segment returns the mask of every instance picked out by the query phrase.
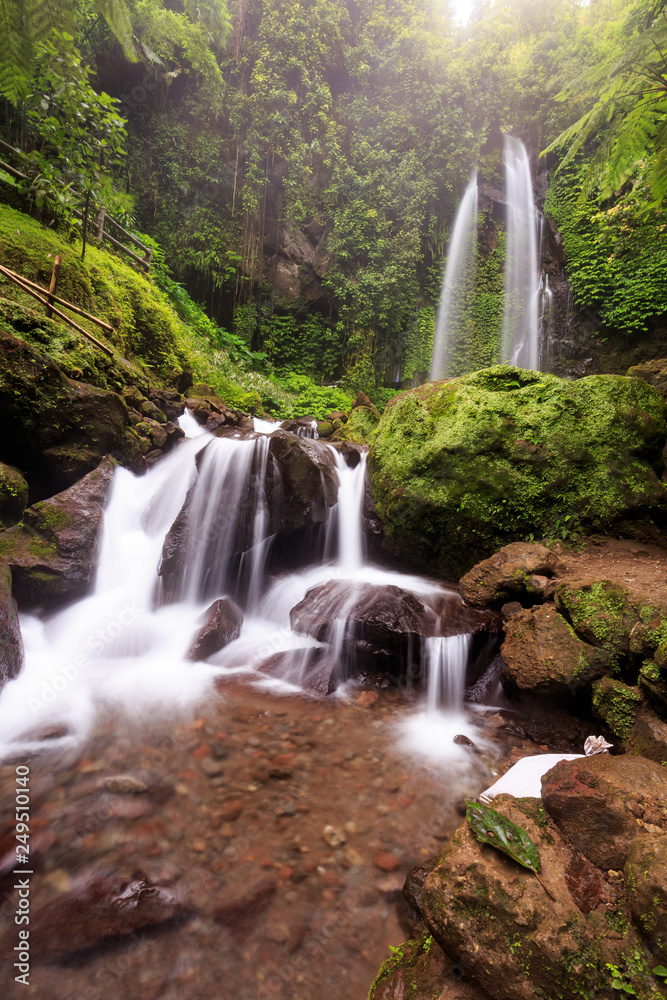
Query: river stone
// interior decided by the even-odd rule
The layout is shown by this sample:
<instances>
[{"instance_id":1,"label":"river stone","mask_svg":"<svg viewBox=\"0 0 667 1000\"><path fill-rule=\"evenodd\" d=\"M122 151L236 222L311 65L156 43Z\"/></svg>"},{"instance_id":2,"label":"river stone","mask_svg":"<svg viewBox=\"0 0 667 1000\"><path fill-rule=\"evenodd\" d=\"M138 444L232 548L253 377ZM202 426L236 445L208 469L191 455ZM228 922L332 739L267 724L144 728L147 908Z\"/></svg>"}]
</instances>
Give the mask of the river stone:
<instances>
[{"instance_id":1,"label":"river stone","mask_svg":"<svg viewBox=\"0 0 667 1000\"><path fill-rule=\"evenodd\" d=\"M506 666L500 678L504 688L510 693L529 691L541 696L556 696L576 689L604 672L605 662L594 648L578 639L572 628L550 603L515 613L505 624L505 640L501 648L501 654Z\"/></svg>"},{"instance_id":2,"label":"river stone","mask_svg":"<svg viewBox=\"0 0 667 1000\"><path fill-rule=\"evenodd\" d=\"M24 650L16 602L12 595L11 586L11 574L9 564L0 560L0 690L9 679L18 675L24 665Z\"/></svg>"},{"instance_id":3,"label":"river stone","mask_svg":"<svg viewBox=\"0 0 667 1000\"><path fill-rule=\"evenodd\" d=\"M531 581L533 577L552 579L565 569L556 554L541 544L516 542L505 546L492 556L473 567L459 582L459 592L467 605L480 608L503 605L506 601L533 594L536 599L540 597L543 588L537 590Z\"/></svg>"},{"instance_id":4,"label":"river stone","mask_svg":"<svg viewBox=\"0 0 667 1000\"><path fill-rule=\"evenodd\" d=\"M52 608L84 596L94 583L104 508L110 493L116 466L114 459L106 458L95 470L89 473L73 486L46 500L38 502L25 511L22 524L14 526L0 533L0 558L5 559L11 568L14 594L21 608Z\"/></svg>"},{"instance_id":5,"label":"river stone","mask_svg":"<svg viewBox=\"0 0 667 1000\"><path fill-rule=\"evenodd\" d=\"M564 527L571 532L601 532L656 540L667 521L667 487L659 480L666 431L663 400L658 390L639 379L610 375L592 376L573 381L504 364L450 380L428 383L392 398L384 410L368 460L371 482L390 548L395 554L445 578L459 577L504 545L532 533L538 536L561 536Z\"/></svg>"},{"instance_id":6,"label":"river stone","mask_svg":"<svg viewBox=\"0 0 667 1000\"><path fill-rule=\"evenodd\" d=\"M667 832L646 837L639 838L631 845L625 870L627 892L633 917L642 934L653 944L655 963L667 964Z\"/></svg>"},{"instance_id":7,"label":"river stone","mask_svg":"<svg viewBox=\"0 0 667 1000\"><path fill-rule=\"evenodd\" d=\"M542 878L555 898L550 897L533 874L494 848L479 843L465 821L446 846L437 867L427 876L418 901L428 928L446 953L464 969L467 977L496 1000L536 1000L535 984L539 984L540 996L573 1000L592 993L599 985L605 962L614 960L622 948L640 945L637 934L631 929L626 936L611 930L606 918L613 908L601 907L583 914L572 897L565 876L572 854L537 799L523 799L502 795L494 799L493 808L525 830L540 851Z\"/></svg>"},{"instance_id":8,"label":"river stone","mask_svg":"<svg viewBox=\"0 0 667 1000\"><path fill-rule=\"evenodd\" d=\"M546 811L556 824L565 840L602 870L621 870L626 862L631 844L642 831L645 818L667 830L667 814L662 815L667 797L667 770L652 761L632 755L612 756L602 754L570 761L561 761L542 778L542 797Z\"/></svg>"},{"instance_id":9,"label":"river stone","mask_svg":"<svg viewBox=\"0 0 667 1000\"><path fill-rule=\"evenodd\" d=\"M205 660L239 637L243 621L243 612L230 598L226 597L215 601L209 606L200 619L201 625L185 657L187 660L196 661Z\"/></svg>"},{"instance_id":10,"label":"river stone","mask_svg":"<svg viewBox=\"0 0 667 1000\"><path fill-rule=\"evenodd\" d=\"M161 926L186 917L188 913L179 891L152 883L147 878L116 875L89 874L79 877L75 887L31 915L31 925L41 942L39 952L41 959L60 960L104 945L144 929Z\"/></svg>"},{"instance_id":11,"label":"river stone","mask_svg":"<svg viewBox=\"0 0 667 1000\"><path fill-rule=\"evenodd\" d=\"M68 379L49 356L4 330L0 330L0 414L3 430L0 446L0 461L19 466L30 484L33 499L47 497L70 486L98 465L103 457L120 443L129 417L127 405L119 394Z\"/></svg>"}]
</instances>

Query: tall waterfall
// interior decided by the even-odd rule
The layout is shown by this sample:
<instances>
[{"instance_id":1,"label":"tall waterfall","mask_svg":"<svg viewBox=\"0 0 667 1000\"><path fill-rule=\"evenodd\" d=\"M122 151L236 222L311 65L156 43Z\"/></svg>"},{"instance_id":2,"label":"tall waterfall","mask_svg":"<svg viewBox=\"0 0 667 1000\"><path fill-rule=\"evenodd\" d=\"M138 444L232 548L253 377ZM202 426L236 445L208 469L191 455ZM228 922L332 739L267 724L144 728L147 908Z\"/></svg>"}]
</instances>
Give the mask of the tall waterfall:
<instances>
[{"instance_id":1,"label":"tall waterfall","mask_svg":"<svg viewBox=\"0 0 667 1000\"><path fill-rule=\"evenodd\" d=\"M472 320L472 310L475 287L475 273L477 242L477 221L478 201L477 174L473 173L458 210L450 242L437 315L430 375L431 380L461 374L468 370L467 344L469 339L467 332Z\"/></svg>"},{"instance_id":2,"label":"tall waterfall","mask_svg":"<svg viewBox=\"0 0 667 1000\"><path fill-rule=\"evenodd\" d=\"M537 223L529 160L524 144L517 138L505 134L504 157L506 180L507 223L507 243L505 273L505 291L502 351L501 360L532 370L540 370L540 327L538 313L538 297L539 279L537 249Z\"/></svg>"}]
</instances>

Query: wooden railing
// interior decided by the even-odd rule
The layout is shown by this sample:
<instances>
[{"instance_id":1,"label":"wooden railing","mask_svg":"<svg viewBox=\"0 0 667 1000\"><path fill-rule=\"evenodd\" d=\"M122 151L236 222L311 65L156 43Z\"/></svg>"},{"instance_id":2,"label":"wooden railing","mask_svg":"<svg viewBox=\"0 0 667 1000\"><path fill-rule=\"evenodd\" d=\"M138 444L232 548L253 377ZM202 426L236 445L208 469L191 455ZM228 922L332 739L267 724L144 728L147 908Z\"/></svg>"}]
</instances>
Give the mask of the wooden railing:
<instances>
[{"instance_id":1,"label":"wooden railing","mask_svg":"<svg viewBox=\"0 0 667 1000\"><path fill-rule=\"evenodd\" d=\"M105 239L116 248L127 255L146 272L150 272L152 257L152 250L144 244L115 220L106 214L103 205L97 212L96 218L90 218L87 227L87 231L91 231L99 244ZM30 176L0 159L0 168L16 178L23 180L30 180ZM121 241L110 234L105 227L110 224L144 254L140 256ZM0 139L0 148L12 154L23 161L28 159L25 153ZM83 221L83 213L73 208L73 213L79 220Z\"/></svg>"}]
</instances>

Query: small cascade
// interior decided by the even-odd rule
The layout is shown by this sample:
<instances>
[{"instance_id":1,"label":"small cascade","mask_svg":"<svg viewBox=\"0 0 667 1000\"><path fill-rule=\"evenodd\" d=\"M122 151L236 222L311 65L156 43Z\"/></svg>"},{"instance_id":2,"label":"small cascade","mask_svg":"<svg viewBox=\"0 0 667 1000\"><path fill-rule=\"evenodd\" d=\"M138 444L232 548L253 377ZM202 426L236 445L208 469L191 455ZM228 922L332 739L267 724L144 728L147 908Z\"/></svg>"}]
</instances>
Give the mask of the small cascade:
<instances>
[{"instance_id":1,"label":"small cascade","mask_svg":"<svg viewBox=\"0 0 667 1000\"><path fill-rule=\"evenodd\" d=\"M506 179L507 224L507 243L505 273L505 291L502 352L501 360L532 370L540 370L540 326L538 316L538 286L537 219L534 200L529 158L524 144L517 138L505 134L504 155Z\"/></svg>"},{"instance_id":2,"label":"small cascade","mask_svg":"<svg viewBox=\"0 0 667 1000\"><path fill-rule=\"evenodd\" d=\"M462 200L455 220L448 252L436 322L430 376L431 380L462 374L469 369L468 365L466 327L471 321L475 287L475 275L477 244L477 222L478 200L477 175L473 173Z\"/></svg>"},{"instance_id":3,"label":"small cascade","mask_svg":"<svg viewBox=\"0 0 667 1000\"><path fill-rule=\"evenodd\" d=\"M294 429L297 436L315 440L319 440L318 425L317 420L313 420L308 423L301 423Z\"/></svg>"},{"instance_id":4,"label":"small cascade","mask_svg":"<svg viewBox=\"0 0 667 1000\"><path fill-rule=\"evenodd\" d=\"M245 589L238 578L244 569L247 589L258 598L266 549L265 543L267 511L266 487L270 437L260 434L256 438L213 438L204 450L188 513L188 535L185 560L182 569L181 595L184 600L196 601L212 595ZM239 570L233 555L240 550L244 553ZM248 511L254 511L254 517L248 517Z\"/></svg>"},{"instance_id":5,"label":"small cascade","mask_svg":"<svg viewBox=\"0 0 667 1000\"><path fill-rule=\"evenodd\" d=\"M427 704L429 715L444 710L451 712L460 711L463 705L467 664L471 640L471 634L462 634L446 637L434 637L425 639L427 670Z\"/></svg>"},{"instance_id":6,"label":"small cascade","mask_svg":"<svg viewBox=\"0 0 667 1000\"><path fill-rule=\"evenodd\" d=\"M367 455L361 454L358 464L353 468L348 466L344 455L334 448L329 446L333 455L339 484L338 503L329 512L325 548L325 558L330 557L336 551L336 561L341 571L353 574L362 568L364 554L363 521L363 509Z\"/></svg>"}]
</instances>

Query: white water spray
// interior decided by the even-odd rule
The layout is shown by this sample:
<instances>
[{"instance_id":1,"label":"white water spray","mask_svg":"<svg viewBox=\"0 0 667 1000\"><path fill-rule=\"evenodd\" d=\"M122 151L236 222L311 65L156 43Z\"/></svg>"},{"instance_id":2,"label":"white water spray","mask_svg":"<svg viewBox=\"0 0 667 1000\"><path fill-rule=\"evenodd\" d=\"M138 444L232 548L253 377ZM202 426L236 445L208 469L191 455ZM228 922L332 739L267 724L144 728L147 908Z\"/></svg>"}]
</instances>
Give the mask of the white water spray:
<instances>
[{"instance_id":1,"label":"white water spray","mask_svg":"<svg viewBox=\"0 0 667 1000\"><path fill-rule=\"evenodd\" d=\"M540 345L538 313L538 293L539 281L537 251L537 219L534 202L529 158L524 144L513 136L505 135L504 157L506 177L507 237L502 353L501 360L529 370L539 370L540 358Z\"/></svg>"}]
</instances>

